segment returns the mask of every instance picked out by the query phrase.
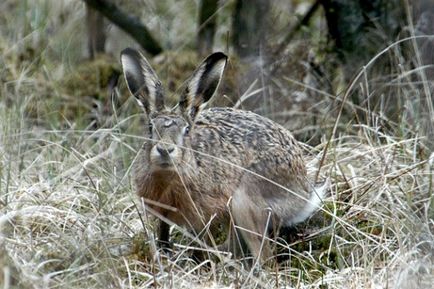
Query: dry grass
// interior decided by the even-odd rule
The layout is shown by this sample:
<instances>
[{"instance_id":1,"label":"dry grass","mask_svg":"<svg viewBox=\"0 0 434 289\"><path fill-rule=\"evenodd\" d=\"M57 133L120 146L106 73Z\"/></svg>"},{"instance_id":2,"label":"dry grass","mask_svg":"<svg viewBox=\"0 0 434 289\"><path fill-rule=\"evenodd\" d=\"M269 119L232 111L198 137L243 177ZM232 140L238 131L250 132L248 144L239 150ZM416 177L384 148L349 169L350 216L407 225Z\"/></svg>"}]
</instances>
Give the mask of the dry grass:
<instances>
[{"instance_id":1,"label":"dry grass","mask_svg":"<svg viewBox=\"0 0 434 289\"><path fill-rule=\"evenodd\" d=\"M414 59L405 59L401 43L395 43L377 58L393 55L396 59L394 74L382 79L376 74L377 57L361 73L361 80L350 83L348 92L335 97L322 92L332 112L326 113L315 129L323 131L321 145L305 148L321 162L320 176L329 178L332 184L322 212L326 216L302 225L300 230L309 234L305 239L295 238L288 245L281 239L277 245L280 253L286 255L287 260L251 270L241 262L225 257L221 260L208 248L210 259L198 263L191 258L192 236L180 228L174 228L172 234L176 242L171 256L158 252L150 258L156 247L152 222L134 193L131 177L131 164L142 141L139 115L131 112L133 105L130 100L102 119L100 128L95 130L76 125L88 122L87 115L77 115L75 120L65 116L60 110L33 112L49 99L52 103L68 101L72 97L58 85L69 70L73 70L81 35L70 31L79 31L83 8L79 1L36 1L25 5L6 0L0 7L27 16L21 20L13 14L0 16L0 41L0 288L340 288L429 288L434 282L434 216L433 183L434 156L428 147L423 127L428 126L434 115L419 104L432 99L432 86L424 80L423 69L414 65ZM370 110L369 106L357 108L345 97L353 92L370 97L378 83L392 88L406 106L406 116L398 120L391 120L380 110ZM367 118L361 123L345 112L364 109ZM66 21L57 24L55 15L68 12L72 16ZM54 24L55 28L48 37L45 33ZM278 112L284 115L290 112L283 108ZM63 120L62 125L54 121Z\"/></svg>"}]
</instances>

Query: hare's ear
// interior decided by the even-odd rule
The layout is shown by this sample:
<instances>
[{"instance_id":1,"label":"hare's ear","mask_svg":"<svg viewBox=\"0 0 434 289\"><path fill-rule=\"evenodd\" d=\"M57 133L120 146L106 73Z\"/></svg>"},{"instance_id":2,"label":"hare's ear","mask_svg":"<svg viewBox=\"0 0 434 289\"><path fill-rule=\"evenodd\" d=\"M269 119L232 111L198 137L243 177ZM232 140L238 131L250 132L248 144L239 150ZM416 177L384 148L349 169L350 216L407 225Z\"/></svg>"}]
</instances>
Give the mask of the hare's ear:
<instances>
[{"instance_id":1,"label":"hare's ear","mask_svg":"<svg viewBox=\"0 0 434 289\"><path fill-rule=\"evenodd\" d=\"M182 113L187 116L193 121L204 106L214 94L217 89L222 77L227 61L227 56L221 52L217 52L208 56L199 66L192 75L187 82L186 87L182 95L179 103L179 107Z\"/></svg>"},{"instance_id":2,"label":"hare's ear","mask_svg":"<svg viewBox=\"0 0 434 289\"><path fill-rule=\"evenodd\" d=\"M161 82L156 75L154 71L144 56L139 52L131 48L126 48L121 53L121 61L125 78L129 89L131 93L138 101L148 115L154 110L159 111L164 109L164 90L161 84Z\"/></svg>"}]
</instances>

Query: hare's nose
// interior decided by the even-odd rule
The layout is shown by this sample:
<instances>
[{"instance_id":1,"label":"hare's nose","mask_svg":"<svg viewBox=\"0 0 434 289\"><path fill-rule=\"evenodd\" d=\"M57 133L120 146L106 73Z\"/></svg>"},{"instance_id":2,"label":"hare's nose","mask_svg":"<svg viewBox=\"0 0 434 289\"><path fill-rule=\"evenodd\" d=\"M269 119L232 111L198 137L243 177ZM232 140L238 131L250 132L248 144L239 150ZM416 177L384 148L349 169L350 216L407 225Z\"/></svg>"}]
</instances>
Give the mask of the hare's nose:
<instances>
[{"instance_id":1,"label":"hare's nose","mask_svg":"<svg viewBox=\"0 0 434 289\"><path fill-rule=\"evenodd\" d=\"M171 154L173 151L174 153L175 148L172 146L165 146L167 147L161 146L157 146L156 149L158 153L162 156L167 156Z\"/></svg>"}]
</instances>

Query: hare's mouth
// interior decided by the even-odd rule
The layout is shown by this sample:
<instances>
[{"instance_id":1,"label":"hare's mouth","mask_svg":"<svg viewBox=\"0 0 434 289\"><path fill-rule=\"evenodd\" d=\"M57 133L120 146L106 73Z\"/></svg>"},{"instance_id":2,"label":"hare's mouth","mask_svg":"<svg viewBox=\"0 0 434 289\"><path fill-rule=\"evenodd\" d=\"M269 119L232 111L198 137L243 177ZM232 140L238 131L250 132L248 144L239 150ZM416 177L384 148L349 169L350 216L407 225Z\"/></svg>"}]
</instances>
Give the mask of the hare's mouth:
<instances>
[{"instance_id":1,"label":"hare's mouth","mask_svg":"<svg viewBox=\"0 0 434 289\"><path fill-rule=\"evenodd\" d=\"M174 165L173 160L169 159L161 159L159 160L154 162L154 169L157 170L174 170Z\"/></svg>"},{"instance_id":2,"label":"hare's mouth","mask_svg":"<svg viewBox=\"0 0 434 289\"><path fill-rule=\"evenodd\" d=\"M174 165L170 162L166 161L162 162L161 162L157 165L161 168L166 169L173 166Z\"/></svg>"}]
</instances>

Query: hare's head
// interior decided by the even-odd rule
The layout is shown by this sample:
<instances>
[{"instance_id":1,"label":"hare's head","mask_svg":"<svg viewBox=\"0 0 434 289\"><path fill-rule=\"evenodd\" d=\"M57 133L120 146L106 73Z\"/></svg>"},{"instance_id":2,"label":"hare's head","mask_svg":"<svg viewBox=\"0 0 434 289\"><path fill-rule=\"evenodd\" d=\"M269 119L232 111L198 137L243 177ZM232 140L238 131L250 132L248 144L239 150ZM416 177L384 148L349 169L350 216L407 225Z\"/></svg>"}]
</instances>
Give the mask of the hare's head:
<instances>
[{"instance_id":1,"label":"hare's head","mask_svg":"<svg viewBox=\"0 0 434 289\"><path fill-rule=\"evenodd\" d=\"M194 123L201 110L214 94L220 82L227 60L227 56L221 52L213 53L202 62L187 81L179 99L179 104L169 110L165 105L165 94L161 82L143 55L134 49L128 48L121 52L121 61L128 88L145 112L147 121L145 131L147 140L145 147L149 169L154 171L165 170L173 170L188 158L189 154L184 148L190 145L190 136L194 130Z\"/></svg>"}]
</instances>

